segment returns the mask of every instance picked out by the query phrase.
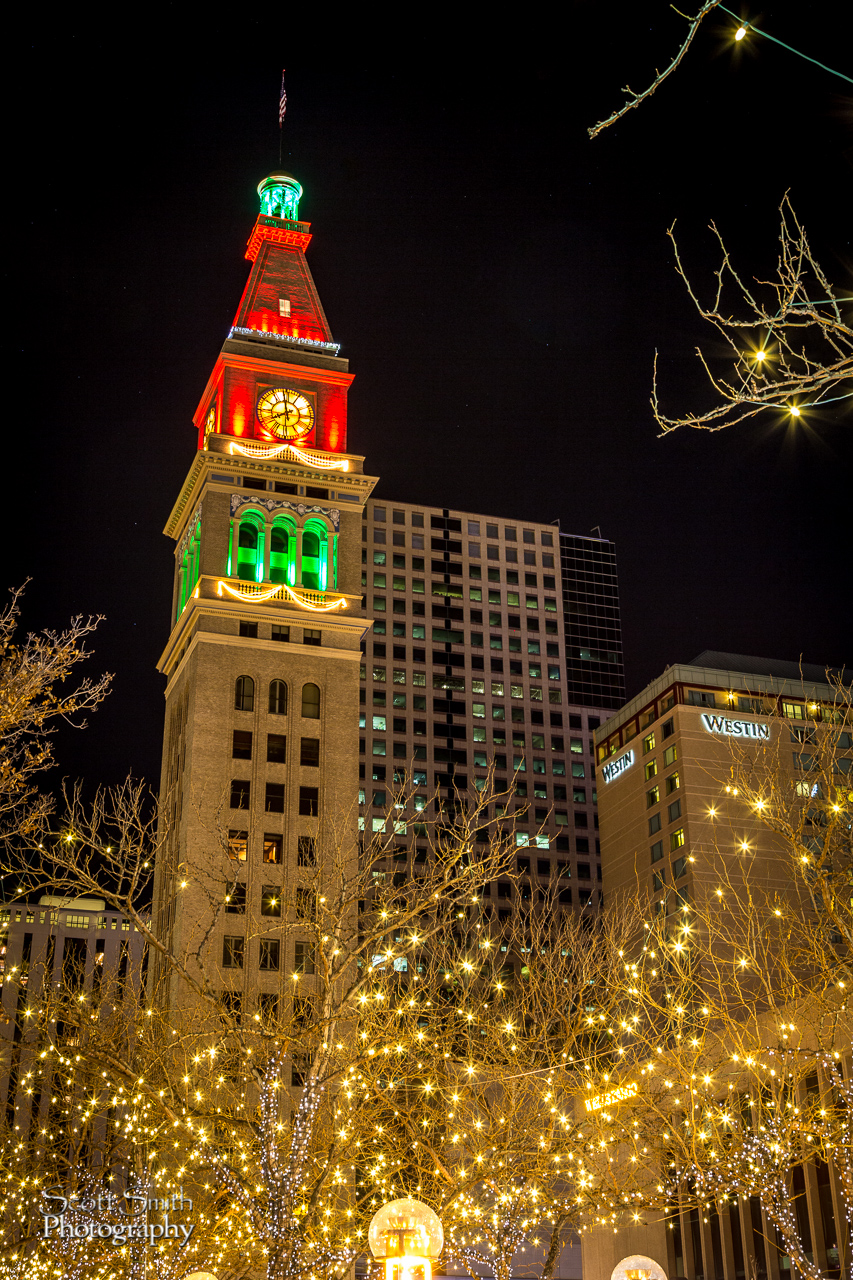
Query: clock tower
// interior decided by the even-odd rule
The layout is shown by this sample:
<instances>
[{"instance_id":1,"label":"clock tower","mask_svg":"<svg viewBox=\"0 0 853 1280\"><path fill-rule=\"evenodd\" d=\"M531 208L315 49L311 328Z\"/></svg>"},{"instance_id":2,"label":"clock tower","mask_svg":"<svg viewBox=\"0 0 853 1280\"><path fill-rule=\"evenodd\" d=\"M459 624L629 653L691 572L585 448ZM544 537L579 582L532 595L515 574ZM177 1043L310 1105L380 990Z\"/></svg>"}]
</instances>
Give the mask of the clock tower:
<instances>
[{"instance_id":1,"label":"clock tower","mask_svg":"<svg viewBox=\"0 0 853 1280\"><path fill-rule=\"evenodd\" d=\"M305 258L311 225L299 220L300 183L279 171L259 183L260 212L248 243L249 277L235 317L193 417L199 447L164 531L176 544L171 630L158 666L166 677L166 717L161 782L161 839L155 875L155 930L166 946L220 987L234 1009L248 1011L263 998L275 1000L297 963L293 931L282 918L282 905L297 899L300 883L321 873L325 849L357 848L359 664L361 639L367 627L361 596L361 512L377 480L364 474L362 458L347 452L347 393L353 377L338 352Z\"/></svg>"}]
</instances>

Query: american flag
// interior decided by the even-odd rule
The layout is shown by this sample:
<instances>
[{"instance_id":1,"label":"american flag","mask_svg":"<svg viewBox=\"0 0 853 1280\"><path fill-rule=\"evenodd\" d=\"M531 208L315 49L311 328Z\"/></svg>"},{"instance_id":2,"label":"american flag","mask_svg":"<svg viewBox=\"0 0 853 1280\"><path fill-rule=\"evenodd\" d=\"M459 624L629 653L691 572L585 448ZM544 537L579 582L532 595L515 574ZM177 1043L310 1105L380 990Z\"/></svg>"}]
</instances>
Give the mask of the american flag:
<instances>
[{"instance_id":1,"label":"american flag","mask_svg":"<svg viewBox=\"0 0 853 1280\"><path fill-rule=\"evenodd\" d=\"M282 80L279 105L279 127L282 128L286 110L286 104L287 100L286 95L284 79L284 69L282 72Z\"/></svg>"}]
</instances>

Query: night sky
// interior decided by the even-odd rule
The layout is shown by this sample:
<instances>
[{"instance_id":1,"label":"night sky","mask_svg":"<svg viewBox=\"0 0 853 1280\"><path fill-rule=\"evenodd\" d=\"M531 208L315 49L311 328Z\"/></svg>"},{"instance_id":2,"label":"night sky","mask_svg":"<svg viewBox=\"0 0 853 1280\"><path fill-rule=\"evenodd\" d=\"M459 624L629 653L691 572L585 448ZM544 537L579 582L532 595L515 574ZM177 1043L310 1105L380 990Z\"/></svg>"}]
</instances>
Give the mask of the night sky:
<instances>
[{"instance_id":1,"label":"night sky","mask_svg":"<svg viewBox=\"0 0 853 1280\"><path fill-rule=\"evenodd\" d=\"M676 217L684 256L707 297L716 260L707 223L716 219L745 275L769 275L775 262L778 204L787 189L829 278L849 293L851 254L850 150L853 86L755 36L734 47L732 19L715 12L680 69L648 103L592 142L585 129L622 102L621 85L641 87L675 50L684 24L660 1L643 5L570 4L562 31L549 10L515 10L499 25L496 7L361 9L268 7L260 18L235 5L213 23L199 5L59 12L49 27L38 10L9 48L18 73L6 111L6 265L10 278L12 416L7 415L8 586L31 576L24 621L29 628L61 627L72 613L104 613L90 669L115 671L115 691L84 734L62 731L56 772L112 784L129 771L158 782L164 685L154 666L167 638L174 555L161 531L195 452L191 417L236 309L249 267L243 252L257 212L256 183L278 165L277 103L281 65L288 67L283 163L304 185L300 216L314 225L308 257L332 330L357 378L350 394L349 445L381 479L376 496L549 522L584 535L596 525L617 544L629 696L665 667L708 648L824 663L850 662L851 417L832 405L795 428L770 416L718 434L692 431L659 440L649 406L653 352L659 348L665 409L675 412L709 405L694 346L722 350L697 318L675 272L666 230ZM848 74L841 3L816 9L787 2L748 14L780 38Z\"/></svg>"}]
</instances>

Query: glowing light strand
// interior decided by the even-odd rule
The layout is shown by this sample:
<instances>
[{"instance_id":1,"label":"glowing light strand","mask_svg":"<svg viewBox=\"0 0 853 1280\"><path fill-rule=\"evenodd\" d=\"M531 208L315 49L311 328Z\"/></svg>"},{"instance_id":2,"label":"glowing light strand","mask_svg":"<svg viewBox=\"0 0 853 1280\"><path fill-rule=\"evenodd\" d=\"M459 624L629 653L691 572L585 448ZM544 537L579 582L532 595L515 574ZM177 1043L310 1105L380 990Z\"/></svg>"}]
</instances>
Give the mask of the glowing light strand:
<instances>
[{"instance_id":1,"label":"glowing light strand","mask_svg":"<svg viewBox=\"0 0 853 1280\"><path fill-rule=\"evenodd\" d=\"M254 337L283 342L287 344L305 346L323 351L328 351L336 354L340 349L340 344L321 340L315 340L288 335L278 334L270 331L238 326L233 326L229 331L229 337L236 335Z\"/></svg>"},{"instance_id":2,"label":"glowing light strand","mask_svg":"<svg viewBox=\"0 0 853 1280\"><path fill-rule=\"evenodd\" d=\"M765 31L743 19L720 3L719 8L737 20L740 25L735 38L741 40L740 31L752 32L777 44L791 52L816 65L822 69L845 80L853 85L853 78L831 68L822 63Z\"/></svg>"},{"instance_id":3,"label":"glowing light strand","mask_svg":"<svg viewBox=\"0 0 853 1280\"><path fill-rule=\"evenodd\" d=\"M249 444L245 445L234 442L230 446L230 453L240 453L246 456L262 459L277 457L286 452L290 452L296 459L306 465L312 466L322 470L340 470L345 472L349 470L349 461L345 459L328 459L316 454L303 451L289 443L273 446L265 446Z\"/></svg>"},{"instance_id":4,"label":"glowing light strand","mask_svg":"<svg viewBox=\"0 0 853 1280\"><path fill-rule=\"evenodd\" d=\"M236 598L260 603L275 598L292 600L299 607L312 612L324 613L347 608L346 597L341 597L324 605L312 604L308 598L308 594L315 595L322 599L322 593L314 592L302 593L286 584L276 584L267 589L253 587L248 585L234 588L229 583L219 580L217 594L221 596L223 589Z\"/></svg>"}]
</instances>

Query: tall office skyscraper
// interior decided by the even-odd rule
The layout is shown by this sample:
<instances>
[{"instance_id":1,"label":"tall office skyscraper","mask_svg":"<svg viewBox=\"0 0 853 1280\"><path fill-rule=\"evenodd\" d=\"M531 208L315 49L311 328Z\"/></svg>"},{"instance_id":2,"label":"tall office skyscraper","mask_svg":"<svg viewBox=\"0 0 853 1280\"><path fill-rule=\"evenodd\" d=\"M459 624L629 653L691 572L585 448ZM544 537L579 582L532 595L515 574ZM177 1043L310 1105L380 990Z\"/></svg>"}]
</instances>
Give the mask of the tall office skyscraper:
<instances>
[{"instance_id":1,"label":"tall office skyscraper","mask_svg":"<svg viewBox=\"0 0 853 1280\"><path fill-rule=\"evenodd\" d=\"M492 763L498 789L513 788L519 848L517 871L531 878L520 889L559 872L562 903L583 906L598 900L600 872L593 734L621 698L621 642L613 544L601 539L562 536L556 525L502 519L480 513L370 499L362 516L362 584L373 627L366 637L361 693L360 748L362 823L367 830L383 827L389 794L409 776L424 804L433 792L482 786ZM620 662L604 664L599 658L600 632L589 620L593 595L606 600L608 641ZM496 892L514 893L507 883ZM578 561L590 567L576 573Z\"/></svg>"}]
</instances>

